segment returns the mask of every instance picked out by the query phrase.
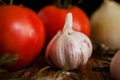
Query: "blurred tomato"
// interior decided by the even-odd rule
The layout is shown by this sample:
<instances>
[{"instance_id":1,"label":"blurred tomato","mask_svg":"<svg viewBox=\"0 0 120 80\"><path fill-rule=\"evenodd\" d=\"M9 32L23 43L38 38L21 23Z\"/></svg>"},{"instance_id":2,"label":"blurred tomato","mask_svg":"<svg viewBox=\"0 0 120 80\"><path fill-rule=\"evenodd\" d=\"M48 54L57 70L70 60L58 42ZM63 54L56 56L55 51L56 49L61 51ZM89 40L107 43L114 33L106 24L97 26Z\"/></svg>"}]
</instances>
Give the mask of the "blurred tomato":
<instances>
[{"instance_id":1,"label":"blurred tomato","mask_svg":"<svg viewBox=\"0 0 120 80\"><path fill-rule=\"evenodd\" d=\"M43 24L39 17L35 12L30 9L23 7L15 5L4 5L0 6L0 54L1 56L7 53L7 54L12 55L17 55L18 57L18 59L16 63L12 65L9 66L8 69L19 69L29 65L30 64L36 59L40 52L43 47L45 39L45 32Z\"/></svg>"},{"instance_id":2,"label":"blurred tomato","mask_svg":"<svg viewBox=\"0 0 120 80\"><path fill-rule=\"evenodd\" d=\"M45 40L49 41L57 32L59 30L63 28L65 20L65 17L68 12L71 12L73 15L73 29L77 31L83 32L85 34L89 37L90 35L90 25L89 20L87 16L83 10L75 6L72 6L74 7L68 9L60 8L59 8L54 5L48 5L50 6L46 6L40 10L39 11L38 13L40 17L44 23L46 31L47 37L47 39Z\"/></svg>"}]
</instances>

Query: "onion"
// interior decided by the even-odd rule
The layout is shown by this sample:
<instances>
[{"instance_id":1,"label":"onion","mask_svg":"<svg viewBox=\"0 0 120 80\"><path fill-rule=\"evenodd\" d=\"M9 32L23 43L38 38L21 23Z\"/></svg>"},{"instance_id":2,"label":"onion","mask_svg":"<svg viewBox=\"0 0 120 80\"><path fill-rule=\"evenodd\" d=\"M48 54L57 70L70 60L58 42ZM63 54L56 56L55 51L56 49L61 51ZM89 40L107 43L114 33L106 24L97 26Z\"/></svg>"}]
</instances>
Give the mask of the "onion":
<instances>
[{"instance_id":1,"label":"onion","mask_svg":"<svg viewBox=\"0 0 120 80\"><path fill-rule=\"evenodd\" d=\"M92 27L91 39L96 42L98 43L102 43L110 47L115 48L120 48L120 7L119 3L115 2L116 1L105 0L102 4L98 9L98 10L95 11L91 17L91 27L92 25L91 29Z\"/></svg>"},{"instance_id":2,"label":"onion","mask_svg":"<svg viewBox=\"0 0 120 80\"><path fill-rule=\"evenodd\" d=\"M119 52L118 50L112 59L110 66L110 70L111 76L114 80L120 80L120 49Z\"/></svg>"}]
</instances>

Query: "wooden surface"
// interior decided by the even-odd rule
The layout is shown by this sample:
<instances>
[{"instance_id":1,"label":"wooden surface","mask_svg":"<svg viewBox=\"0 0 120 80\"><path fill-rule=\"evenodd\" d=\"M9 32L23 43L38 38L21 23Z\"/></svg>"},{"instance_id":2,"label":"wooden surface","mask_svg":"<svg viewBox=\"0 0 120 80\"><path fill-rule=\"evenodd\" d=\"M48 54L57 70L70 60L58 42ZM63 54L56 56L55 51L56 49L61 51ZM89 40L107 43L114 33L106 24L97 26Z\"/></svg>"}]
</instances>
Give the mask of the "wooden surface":
<instances>
[{"instance_id":1,"label":"wooden surface","mask_svg":"<svg viewBox=\"0 0 120 80\"><path fill-rule=\"evenodd\" d=\"M46 64L45 59L44 61L44 57L42 54L40 58L39 56L39 60L37 60L28 68L16 71L8 72L0 73L0 80L12 80L10 79L15 80L54 80L53 78L55 78L55 80L112 80L110 77L109 71L105 70L94 70L92 69L98 66L106 66L101 62L99 60L99 58L92 55L88 62L85 66L79 67L78 69L70 71L65 72L64 70L55 69L51 67L47 69L44 69L48 67L45 67L50 65ZM15 78L20 77L17 79ZM5 78L9 77L8 78L8 79ZM22 79L19 79L20 78Z\"/></svg>"}]
</instances>

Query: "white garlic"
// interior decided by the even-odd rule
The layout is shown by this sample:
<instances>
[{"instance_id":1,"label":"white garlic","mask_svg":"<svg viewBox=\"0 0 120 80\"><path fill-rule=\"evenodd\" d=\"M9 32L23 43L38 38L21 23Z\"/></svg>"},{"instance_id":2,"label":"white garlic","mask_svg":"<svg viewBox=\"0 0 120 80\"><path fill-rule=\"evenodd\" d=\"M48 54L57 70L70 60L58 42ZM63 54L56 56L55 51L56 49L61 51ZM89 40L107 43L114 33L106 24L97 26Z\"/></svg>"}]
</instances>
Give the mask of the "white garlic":
<instances>
[{"instance_id":1,"label":"white garlic","mask_svg":"<svg viewBox=\"0 0 120 80\"><path fill-rule=\"evenodd\" d=\"M92 44L89 38L84 34L73 30L72 27L72 13L68 13L66 17L66 20L63 30L59 30L58 32L53 38L48 45L46 49L46 54L45 52L46 59L48 63L59 68L71 70L71 69L75 69L81 65L82 65L86 64L92 53Z\"/></svg>"}]
</instances>

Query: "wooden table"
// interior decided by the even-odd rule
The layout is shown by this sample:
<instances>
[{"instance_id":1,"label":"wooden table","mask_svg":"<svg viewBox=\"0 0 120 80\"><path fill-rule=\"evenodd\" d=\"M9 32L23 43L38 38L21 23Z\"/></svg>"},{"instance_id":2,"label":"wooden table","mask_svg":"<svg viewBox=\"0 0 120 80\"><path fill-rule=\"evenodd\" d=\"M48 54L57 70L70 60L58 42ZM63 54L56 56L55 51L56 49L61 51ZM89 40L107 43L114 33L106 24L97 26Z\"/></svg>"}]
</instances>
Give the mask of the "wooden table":
<instances>
[{"instance_id":1,"label":"wooden table","mask_svg":"<svg viewBox=\"0 0 120 80\"><path fill-rule=\"evenodd\" d=\"M110 76L110 73L109 73L109 67L108 68L106 68L106 70L99 70L99 67L98 70L95 68L100 66L105 66L105 65L103 65L103 63L101 61L99 61L99 58L93 55L91 56L91 58L88 60L88 63L86 65L79 67L78 69L75 70L72 70L72 71L64 71L64 70L53 69L55 68L49 67L49 65L45 62L45 60L44 60L44 55L42 54L42 55L40 55L39 59L34 62L31 66L25 69L19 70L18 71L12 71L12 72L4 72L4 73L0 73L0 80L5 80L6 79L6 80L11 80L10 78L15 78L15 79L12 79L12 80L37 80L38 79L38 80L53 80L53 76L55 78L55 80L112 80ZM6 79L8 77L9 79ZM18 79L16 79L18 77L19 77ZM21 79L19 79L19 78L21 78ZM61 77L62 79L60 79ZM2 79L2 78L4 78ZM22 78L21 78L22 77ZM38 79L39 78L39 79Z\"/></svg>"}]
</instances>

